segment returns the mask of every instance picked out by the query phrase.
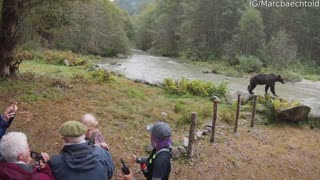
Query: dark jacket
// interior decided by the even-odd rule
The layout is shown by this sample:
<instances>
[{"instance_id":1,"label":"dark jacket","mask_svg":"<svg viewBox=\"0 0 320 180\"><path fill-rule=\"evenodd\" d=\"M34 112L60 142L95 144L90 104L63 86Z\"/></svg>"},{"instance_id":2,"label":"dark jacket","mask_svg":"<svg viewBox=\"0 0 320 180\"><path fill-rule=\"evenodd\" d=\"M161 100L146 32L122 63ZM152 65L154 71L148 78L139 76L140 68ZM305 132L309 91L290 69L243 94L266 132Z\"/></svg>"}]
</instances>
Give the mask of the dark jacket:
<instances>
[{"instance_id":1,"label":"dark jacket","mask_svg":"<svg viewBox=\"0 0 320 180\"><path fill-rule=\"evenodd\" d=\"M57 180L104 180L109 179L113 176L114 170L114 164L111 156L109 152L100 147L96 146L89 145L86 141L85 143L70 145L66 145L62 150L59 155L53 156L49 162L51 166L54 175Z\"/></svg>"},{"instance_id":2,"label":"dark jacket","mask_svg":"<svg viewBox=\"0 0 320 180\"><path fill-rule=\"evenodd\" d=\"M172 156L171 153L171 149L164 148L159 151L157 151L154 149L151 154L147 160L147 173L144 173L144 175L147 179L148 180L152 180L153 178L157 178L163 180L168 180L170 175L171 169L171 160Z\"/></svg>"},{"instance_id":3,"label":"dark jacket","mask_svg":"<svg viewBox=\"0 0 320 180\"><path fill-rule=\"evenodd\" d=\"M0 179L3 180L54 180L50 167L47 165L44 169L38 170L30 165L20 165L13 163L9 163L1 162L0 165ZM25 169L30 168L30 171L29 171ZM22 166L25 166L25 168L22 168Z\"/></svg>"},{"instance_id":4,"label":"dark jacket","mask_svg":"<svg viewBox=\"0 0 320 180\"><path fill-rule=\"evenodd\" d=\"M9 121L6 121L4 120L2 115L0 115L0 140L5 133L7 128L9 128L14 118L10 118Z\"/></svg>"}]
</instances>

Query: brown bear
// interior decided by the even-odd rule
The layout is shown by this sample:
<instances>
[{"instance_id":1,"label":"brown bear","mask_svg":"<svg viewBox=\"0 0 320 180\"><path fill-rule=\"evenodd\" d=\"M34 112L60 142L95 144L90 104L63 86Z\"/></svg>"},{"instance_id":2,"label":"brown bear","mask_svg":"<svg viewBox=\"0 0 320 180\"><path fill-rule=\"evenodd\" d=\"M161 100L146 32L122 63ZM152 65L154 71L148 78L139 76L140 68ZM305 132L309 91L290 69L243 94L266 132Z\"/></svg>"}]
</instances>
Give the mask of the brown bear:
<instances>
[{"instance_id":1,"label":"brown bear","mask_svg":"<svg viewBox=\"0 0 320 180\"><path fill-rule=\"evenodd\" d=\"M274 96L277 96L275 92L275 82L282 82L280 83L284 84L284 81L280 74L279 76L272 74L259 74L252 76L250 79L250 85L248 86L248 90L250 94L255 94L252 92L256 85L266 85L265 88L265 93L267 94L269 87L271 88L271 92L272 92Z\"/></svg>"}]
</instances>

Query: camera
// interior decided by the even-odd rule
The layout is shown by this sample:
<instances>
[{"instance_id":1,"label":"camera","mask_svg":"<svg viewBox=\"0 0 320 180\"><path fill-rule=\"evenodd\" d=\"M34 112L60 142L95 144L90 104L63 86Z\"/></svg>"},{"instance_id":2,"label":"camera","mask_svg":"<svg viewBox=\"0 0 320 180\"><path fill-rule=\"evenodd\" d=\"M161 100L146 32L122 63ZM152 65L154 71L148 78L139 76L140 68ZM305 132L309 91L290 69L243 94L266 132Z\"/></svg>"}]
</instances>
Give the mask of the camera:
<instances>
[{"instance_id":1,"label":"camera","mask_svg":"<svg viewBox=\"0 0 320 180\"><path fill-rule=\"evenodd\" d=\"M31 158L35 159L35 161L40 162L41 159L44 163L44 160L41 154L33 151L30 152Z\"/></svg>"}]
</instances>

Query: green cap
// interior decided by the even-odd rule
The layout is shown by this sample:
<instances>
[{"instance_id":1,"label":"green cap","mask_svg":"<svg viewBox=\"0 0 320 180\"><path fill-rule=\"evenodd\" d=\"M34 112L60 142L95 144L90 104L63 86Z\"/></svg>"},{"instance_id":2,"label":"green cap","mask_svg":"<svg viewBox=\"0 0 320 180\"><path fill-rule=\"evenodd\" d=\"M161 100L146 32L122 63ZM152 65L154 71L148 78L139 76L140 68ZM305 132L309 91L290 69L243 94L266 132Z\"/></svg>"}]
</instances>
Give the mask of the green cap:
<instances>
[{"instance_id":1,"label":"green cap","mask_svg":"<svg viewBox=\"0 0 320 180\"><path fill-rule=\"evenodd\" d=\"M59 132L62 136L71 137L78 137L86 133L88 128L83 124L77 121L68 121L64 123L63 123L59 130Z\"/></svg>"}]
</instances>

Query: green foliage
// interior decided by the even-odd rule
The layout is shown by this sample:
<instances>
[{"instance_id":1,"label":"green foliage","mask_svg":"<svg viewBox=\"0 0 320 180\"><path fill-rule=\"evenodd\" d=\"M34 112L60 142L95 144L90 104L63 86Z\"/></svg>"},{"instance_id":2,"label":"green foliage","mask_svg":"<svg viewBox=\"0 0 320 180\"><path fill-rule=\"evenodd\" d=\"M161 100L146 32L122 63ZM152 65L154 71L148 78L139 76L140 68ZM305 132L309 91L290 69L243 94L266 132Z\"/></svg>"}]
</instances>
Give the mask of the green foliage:
<instances>
[{"instance_id":1,"label":"green foliage","mask_svg":"<svg viewBox=\"0 0 320 180\"><path fill-rule=\"evenodd\" d=\"M218 115L221 121L224 122L228 123L229 125L233 125L235 121L237 105L236 106L236 102L233 102L232 105L224 105L219 107L219 111Z\"/></svg>"},{"instance_id":2,"label":"green foliage","mask_svg":"<svg viewBox=\"0 0 320 180\"><path fill-rule=\"evenodd\" d=\"M105 0L87 1L76 0L74 1L44 1L30 11L21 23L21 28L19 28L20 42L23 47L33 48L35 47L27 44L40 44L44 47L57 49L68 50L85 54L89 53L104 56L116 56L118 53L125 54L129 51L129 35L132 40L133 38L133 27L128 14L124 11L118 8L113 2Z\"/></svg>"},{"instance_id":3,"label":"green foliage","mask_svg":"<svg viewBox=\"0 0 320 180\"><path fill-rule=\"evenodd\" d=\"M263 64L257 57L253 56L240 56L239 58L238 56L239 62L239 66L240 70L245 72L248 73L256 72L260 72L261 69Z\"/></svg>"},{"instance_id":4,"label":"green foliage","mask_svg":"<svg viewBox=\"0 0 320 180\"><path fill-rule=\"evenodd\" d=\"M43 59L49 64L59 65L63 65L64 64L64 60L68 60L71 66L83 65L87 63L86 62L83 58L78 56L78 55L73 53L70 51L59 51L49 50L45 50L43 53Z\"/></svg>"},{"instance_id":5,"label":"green foliage","mask_svg":"<svg viewBox=\"0 0 320 180\"><path fill-rule=\"evenodd\" d=\"M287 68L289 64L295 61L296 59L297 48L295 44L291 41L288 35L285 31L281 31L274 37L272 37L271 41L267 44L266 49L265 61L269 63L268 64L272 65L273 68L282 69Z\"/></svg>"},{"instance_id":6,"label":"green foliage","mask_svg":"<svg viewBox=\"0 0 320 180\"><path fill-rule=\"evenodd\" d=\"M189 59L193 61L211 61L215 60L218 56L215 52L208 50L200 50L196 48L194 49L188 48L188 49L184 51L179 55L186 59Z\"/></svg>"},{"instance_id":7,"label":"green foliage","mask_svg":"<svg viewBox=\"0 0 320 180\"><path fill-rule=\"evenodd\" d=\"M211 82L207 82L200 80L190 80L183 78L181 80L165 79L164 82L165 89L170 92L175 94L184 95L190 95L206 97L210 97L214 95L220 97L225 97L225 95L227 91L227 83L223 82L218 85L216 85Z\"/></svg>"},{"instance_id":8,"label":"green foliage","mask_svg":"<svg viewBox=\"0 0 320 180\"><path fill-rule=\"evenodd\" d=\"M239 23L240 43L240 47L239 48L241 53L247 55L252 55L257 54L258 50L263 46L265 36L264 31L264 26L262 17L260 13L257 9L253 8L247 8L243 13L241 19Z\"/></svg>"},{"instance_id":9,"label":"green foliage","mask_svg":"<svg viewBox=\"0 0 320 180\"><path fill-rule=\"evenodd\" d=\"M320 80L320 66L313 62L312 64L310 61L304 60L300 60L301 62L290 63L286 69L285 68L284 72L295 73L298 78L295 79L299 80L303 78L313 80ZM291 77L292 76L289 76L287 77ZM286 77L285 75L284 77ZM294 78L290 78L292 79ZM302 62L304 63L301 63Z\"/></svg>"},{"instance_id":10,"label":"green foliage","mask_svg":"<svg viewBox=\"0 0 320 180\"><path fill-rule=\"evenodd\" d=\"M282 78L283 76L285 80L288 81L301 81L303 79L302 75L291 70L287 69L286 69L282 71L281 72Z\"/></svg>"},{"instance_id":11,"label":"green foliage","mask_svg":"<svg viewBox=\"0 0 320 180\"><path fill-rule=\"evenodd\" d=\"M26 60L33 60L35 56L34 53L31 52L26 50L19 50L15 52L15 60L21 61Z\"/></svg>"},{"instance_id":12,"label":"green foliage","mask_svg":"<svg viewBox=\"0 0 320 180\"><path fill-rule=\"evenodd\" d=\"M133 98L140 98L140 99L145 97L145 94L143 92L136 89L131 88L129 89L128 89L127 93L128 97Z\"/></svg>"},{"instance_id":13,"label":"green foliage","mask_svg":"<svg viewBox=\"0 0 320 180\"><path fill-rule=\"evenodd\" d=\"M212 111L211 107L206 104L194 106L182 101L178 101L175 105L174 108L174 112L180 115L178 120L177 123L179 125L183 125L190 124L191 120L191 112L197 112L198 115L197 124L202 124L206 118L210 117L212 115Z\"/></svg>"},{"instance_id":14,"label":"green foliage","mask_svg":"<svg viewBox=\"0 0 320 180\"><path fill-rule=\"evenodd\" d=\"M100 83L109 83L115 81L115 79L113 75L111 74L113 73L110 73L102 69L97 70L92 72L92 77L98 81Z\"/></svg>"},{"instance_id":15,"label":"green foliage","mask_svg":"<svg viewBox=\"0 0 320 180\"><path fill-rule=\"evenodd\" d=\"M302 105L301 102L297 101L291 101L289 102L283 99L277 98L271 101L274 108L275 109L287 109L292 108L297 106Z\"/></svg>"}]
</instances>

